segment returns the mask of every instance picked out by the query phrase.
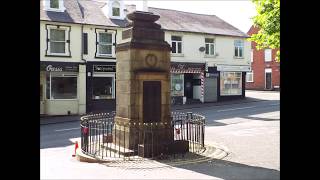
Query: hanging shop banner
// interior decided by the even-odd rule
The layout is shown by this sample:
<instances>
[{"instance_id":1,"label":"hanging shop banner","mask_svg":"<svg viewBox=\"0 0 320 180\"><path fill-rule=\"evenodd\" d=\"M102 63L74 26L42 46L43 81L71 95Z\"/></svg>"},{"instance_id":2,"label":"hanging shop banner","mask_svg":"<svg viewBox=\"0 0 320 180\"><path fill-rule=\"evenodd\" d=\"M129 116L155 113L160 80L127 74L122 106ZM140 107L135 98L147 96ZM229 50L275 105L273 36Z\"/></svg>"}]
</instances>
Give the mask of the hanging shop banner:
<instances>
[{"instance_id":1,"label":"hanging shop banner","mask_svg":"<svg viewBox=\"0 0 320 180\"><path fill-rule=\"evenodd\" d=\"M115 72L116 70L116 65L94 65L93 67L93 71L96 72Z\"/></svg>"},{"instance_id":2,"label":"hanging shop banner","mask_svg":"<svg viewBox=\"0 0 320 180\"><path fill-rule=\"evenodd\" d=\"M79 70L79 63L75 63L59 62L40 62L40 69L41 71L54 72L78 72Z\"/></svg>"},{"instance_id":3,"label":"hanging shop banner","mask_svg":"<svg viewBox=\"0 0 320 180\"><path fill-rule=\"evenodd\" d=\"M199 73L203 72L205 68L205 64L199 63L171 63L171 73Z\"/></svg>"}]
</instances>

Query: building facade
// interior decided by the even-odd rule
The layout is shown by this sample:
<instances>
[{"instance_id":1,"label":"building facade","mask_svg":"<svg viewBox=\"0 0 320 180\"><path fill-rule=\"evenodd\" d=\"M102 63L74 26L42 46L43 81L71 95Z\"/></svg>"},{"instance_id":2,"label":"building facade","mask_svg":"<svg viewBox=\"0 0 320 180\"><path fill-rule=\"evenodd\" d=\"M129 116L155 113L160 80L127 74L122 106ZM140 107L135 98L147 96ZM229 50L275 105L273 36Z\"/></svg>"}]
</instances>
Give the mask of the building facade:
<instances>
[{"instance_id":1,"label":"building facade","mask_svg":"<svg viewBox=\"0 0 320 180\"><path fill-rule=\"evenodd\" d=\"M136 10L134 5L125 5L123 1L109 0L105 2L90 0L86 1L72 0L42 0L40 8L40 43L41 47L40 52L40 113L50 115L81 114L95 112L107 111L115 108L116 56L115 48L122 40L122 32L130 22L125 15ZM181 104L197 102L214 102L228 99L245 97L245 80L246 72L250 71L250 42L246 41L247 35L214 15L206 15L148 7L148 11L161 16L157 22L165 31L165 39L171 46L171 95L173 104ZM180 21L173 21L174 17Z\"/></svg>"},{"instance_id":2,"label":"building facade","mask_svg":"<svg viewBox=\"0 0 320 180\"><path fill-rule=\"evenodd\" d=\"M280 88L280 63L276 61L276 54L277 50L275 49L265 49L257 50L256 47L256 43L252 41L251 48L251 63L252 71L248 73L247 74L246 83L246 87L247 89L258 90L279 90ZM252 26L248 32L248 35L250 35L258 33L259 29L256 27Z\"/></svg>"}]
</instances>

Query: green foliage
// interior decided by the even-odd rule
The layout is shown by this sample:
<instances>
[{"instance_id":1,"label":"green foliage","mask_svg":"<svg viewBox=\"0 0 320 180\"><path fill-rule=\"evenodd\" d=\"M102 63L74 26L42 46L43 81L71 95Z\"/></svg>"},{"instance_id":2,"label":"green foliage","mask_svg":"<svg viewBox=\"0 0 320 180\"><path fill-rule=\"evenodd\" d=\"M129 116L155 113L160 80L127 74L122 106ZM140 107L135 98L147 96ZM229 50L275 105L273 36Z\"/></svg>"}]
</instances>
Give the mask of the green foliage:
<instances>
[{"instance_id":1,"label":"green foliage","mask_svg":"<svg viewBox=\"0 0 320 180\"><path fill-rule=\"evenodd\" d=\"M257 15L253 18L254 24L254 26L259 28L260 29L258 33L257 34L253 34L249 40L252 41L256 42L257 44L256 48L259 49L269 48L274 49L278 49L277 53L277 57L276 60L280 62L280 0L252 0L252 2L256 4Z\"/></svg>"}]
</instances>

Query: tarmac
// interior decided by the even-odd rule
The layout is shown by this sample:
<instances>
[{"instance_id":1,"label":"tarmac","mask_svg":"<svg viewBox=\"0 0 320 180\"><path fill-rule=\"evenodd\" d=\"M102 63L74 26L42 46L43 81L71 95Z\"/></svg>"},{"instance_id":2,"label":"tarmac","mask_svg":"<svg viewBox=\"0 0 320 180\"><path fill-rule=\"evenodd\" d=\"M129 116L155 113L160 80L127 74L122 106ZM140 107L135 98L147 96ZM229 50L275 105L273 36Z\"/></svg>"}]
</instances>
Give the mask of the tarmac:
<instances>
[{"instance_id":1,"label":"tarmac","mask_svg":"<svg viewBox=\"0 0 320 180\"><path fill-rule=\"evenodd\" d=\"M261 101L265 101L264 99L260 99L249 97L244 97L246 98L233 100L218 102L203 103L199 103L180 105L175 105L171 106L171 110L174 111L184 110L191 109L207 107L216 106L220 106L234 104L238 104L254 102ZM67 115L53 116L49 116L41 115L40 118L40 125L54 124L59 123L72 122L76 121L80 121L80 119L81 115Z\"/></svg>"}]
</instances>

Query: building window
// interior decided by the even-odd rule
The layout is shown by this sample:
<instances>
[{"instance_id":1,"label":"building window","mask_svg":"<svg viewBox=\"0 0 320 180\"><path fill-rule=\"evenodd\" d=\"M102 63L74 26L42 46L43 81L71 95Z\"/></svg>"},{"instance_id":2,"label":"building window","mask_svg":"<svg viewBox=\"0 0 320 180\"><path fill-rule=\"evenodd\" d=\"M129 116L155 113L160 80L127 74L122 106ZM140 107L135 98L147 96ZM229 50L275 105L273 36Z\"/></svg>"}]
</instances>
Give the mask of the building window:
<instances>
[{"instance_id":1,"label":"building window","mask_svg":"<svg viewBox=\"0 0 320 180\"><path fill-rule=\"evenodd\" d=\"M47 55L67 56L70 55L69 48L69 35L68 30L70 30L70 27L60 26L60 27L48 25L47 27L48 32L47 45Z\"/></svg>"},{"instance_id":2,"label":"building window","mask_svg":"<svg viewBox=\"0 0 320 180\"><path fill-rule=\"evenodd\" d=\"M251 64L253 61L253 50L251 48Z\"/></svg>"},{"instance_id":3,"label":"building window","mask_svg":"<svg viewBox=\"0 0 320 180\"><path fill-rule=\"evenodd\" d=\"M180 36L171 36L172 46L172 53L177 54L181 54L182 52L182 37Z\"/></svg>"},{"instance_id":4,"label":"building window","mask_svg":"<svg viewBox=\"0 0 320 180\"><path fill-rule=\"evenodd\" d=\"M205 38L205 54L208 55L214 55L215 53L214 39L210 38Z\"/></svg>"},{"instance_id":5,"label":"building window","mask_svg":"<svg viewBox=\"0 0 320 180\"><path fill-rule=\"evenodd\" d=\"M272 50L270 49L265 49L264 53L265 55L265 62L270 62L272 58Z\"/></svg>"},{"instance_id":6,"label":"building window","mask_svg":"<svg viewBox=\"0 0 320 180\"><path fill-rule=\"evenodd\" d=\"M59 0L50 0L50 8L57 9L59 9Z\"/></svg>"},{"instance_id":7,"label":"building window","mask_svg":"<svg viewBox=\"0 0 320 180\"><path fill-rule=\"evenodd\" d=\"M184 94L184 74L171 74L171 96L183 96Z\"/></svg>"},{"instance_id":8,"label":"building window","mask_svg":"<svg viewBox=\"0 0 320 180\"><path fill-rule=\"evenodd\" d=\"M101 56L112 56L113 53L112 52L113 47L111 46L113 46L112 41L113 43L112 38L112 34L104 32L99 32L98 35L98 40L97 44L98 48L98 55Z\"/></svg>"},{"instance_id":9,"label":"building window","mask_svg":"<svg viewBox=\"0 0 320 180\"><path fill-rule=\"evenodd\" d=\"M120 16L120 6L119 2L114 2L112 5L112 16Z\"/></svg>"},{"instance_id":10,"label":"building window","mask_svg":"<svg viewBox=\"0 0 320 180\"><path fill-rule=\"evenodd\" d=\"M75 74L53 74L51 72L47 78L48 85L47 86L47 99L77 99L77 75Z\"/></svg>"},{"instance_id":11,"label":"building window","mask_svg":"<svg viewBox=\"0 0 320 180\"><path fill-rule=\"evenodd\" d=\"M244 44L243 40L236 40L234 41L235 51L235 55L233 55L237 58L243 58L243 54Z\"/></svg>"},{"instance_id":12,"label":"building window","mask_svg":"<svg viewBox=\"0 0 320 180\"><path fill-rule=\"evenodd\" d=\"M249 72L247 72L246 77L246 82L253 82L253 71Z\"/></svg>"},{"instance_id":13,"label":"building window","mask_svg":"<svg viewBox=\"0 0 320 180\"><path fill-rule=\"evenodd\" d=\"M92 99L114 99L113 85L114 83L114 77L94 77L93 80L93 90Z\"/></svg>"},{"instance_id":14,"label":"building window","mask_svg":"<svg viewBox=\"0 0 320 180\"><path fill-rule=\"evenodd\" d=\"M220 72L220 95L241 95L242 93L242 73L240 72Z\"/></svg>"}]
</instances>

